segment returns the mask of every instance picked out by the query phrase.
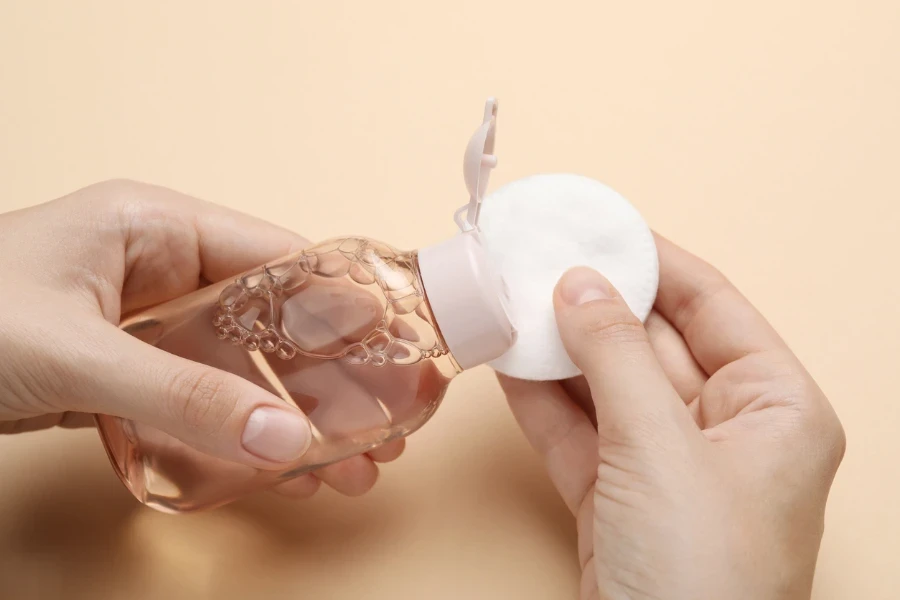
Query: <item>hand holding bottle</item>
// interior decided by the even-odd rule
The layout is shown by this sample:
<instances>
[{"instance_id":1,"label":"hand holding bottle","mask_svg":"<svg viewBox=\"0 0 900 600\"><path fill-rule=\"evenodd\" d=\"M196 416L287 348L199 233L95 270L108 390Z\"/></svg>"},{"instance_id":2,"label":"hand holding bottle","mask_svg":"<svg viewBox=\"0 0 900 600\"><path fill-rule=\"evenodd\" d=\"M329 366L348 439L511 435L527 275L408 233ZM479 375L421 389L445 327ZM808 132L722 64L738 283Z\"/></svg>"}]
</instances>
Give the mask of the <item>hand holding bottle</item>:
<instances>
[{"instance_id":1,"label":"hand holding bottle","mask_svg":"<svg viewBox=\"0 0 900 600\"><path fill-rule=\"evenodd\" d=\"M179 357L141 342L116 327L123 315L182 296L212 282L220 281L306 246L304 239L271 224L161 188L123 180L94 185L52 202L0 216L0 357L0 433L13 433L55 426L92 425L92 412L113 415L154 426L208 455L260 469L274 469L303 455L312 440L308 421L303 413L244 378ZM374 461L394 460L403 450L402 439L372 451L281 484L280 490L300 497L314 493L321 479L343 493L358 494L370 489L378 475Z\"/></svg>"},{"instance_id":2,"label":"hand holding bottle","mask_svg":"<svg viewBox=\"0 0 900 600\"><path fill-rule=\"evenodd\" d=\"M369 238L348 235L311 245L278 228L162 189L128 183L103 183L47 205L0 216L0 229L9 231L0 244L12 280L0 295L22 313L0 317L0 352L18 359L0 368L0 422L9 432L79 421L71 413L92 413L115 472L139 501L165 512L184 512L221 506L251 492L274 487L301 496L314 492L320 478L348 495L367 491L378 475L374 461L393 460L403 451L403 438L420 428L436 411L452 378L463 370L489 361L508 351L516 335L503 303L506 289L488 257L478 229L478 212L495 158L492 154L497 101L487 100L480 125L468 143L463 166L470 202L453 214L461 233L447 240L409 252Z\"/></svg>"},{"instance_id":3,"label":"hand holding bottle","mask_svg":"<svg viewBox=\"0 0 900 600\"><path fill-rule=\"evenodd\" d=\"M821 390L768 323L716 270L662 238L657 238L662 276L655 310L644 327L602 275L587 269L577 268L564 275L555 292L557 319L564 344L585 376L563 382L534 383L500 377L511 407L530 442L545 459L552 481L577 519L583 598L700 599L809 598L822 530L826 498L844 450L844 434L836 415Z\"/></svg>"}]
</instances>

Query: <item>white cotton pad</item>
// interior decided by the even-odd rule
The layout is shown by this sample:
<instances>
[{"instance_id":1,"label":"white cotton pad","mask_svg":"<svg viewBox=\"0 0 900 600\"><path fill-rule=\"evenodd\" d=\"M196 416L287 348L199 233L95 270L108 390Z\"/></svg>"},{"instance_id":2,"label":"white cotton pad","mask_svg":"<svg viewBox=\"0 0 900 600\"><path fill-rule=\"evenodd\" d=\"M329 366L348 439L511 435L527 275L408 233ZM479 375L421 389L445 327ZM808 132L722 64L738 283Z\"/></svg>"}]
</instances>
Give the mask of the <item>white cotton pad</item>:
<instances>
[{"instance_id":1,"label":"white cotton pad","mask_svg":"<svg viewBox=\"0 0 900 600\"><path fill-rule=\"evenodd\" d=\"M513 377L532 380L560 380L578 375L579 371L567 356L557 329L552 300L554 288L565 271L574 266L589 266L600 272L615 286L637 317L644 321L649 315L657 292L659 273L657 252L651 231L636 209L618 193L601 183L586 177L568 174L542 174L512 182L485 198L482 203L479 222L483 242L509 288L509 309L518 337L511 349L489 364L498 371Z\"/></svg>"}]
</instances>

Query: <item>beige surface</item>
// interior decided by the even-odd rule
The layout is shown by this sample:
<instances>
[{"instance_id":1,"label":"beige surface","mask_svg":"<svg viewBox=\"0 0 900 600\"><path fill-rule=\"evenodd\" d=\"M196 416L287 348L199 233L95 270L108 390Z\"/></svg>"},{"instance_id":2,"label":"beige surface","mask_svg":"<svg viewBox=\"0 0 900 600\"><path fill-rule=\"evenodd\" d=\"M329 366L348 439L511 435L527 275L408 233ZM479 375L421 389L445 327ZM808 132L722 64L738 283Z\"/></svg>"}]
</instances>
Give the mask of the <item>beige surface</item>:
<instances>
[{"instance_id":1,"label":"beige surface","mask_svg":"<svg viewBox=\"0 0 900 600\"><path fill-rule=\"evenodd\" d=\"M900 476L900 420L896 387L900 342L900 207L900 4L894 0L730 3L716 0L656 3L554 2L535 12L524 2L262 2L0 2L0 210L28 206L103 178L125 176L164 184L281 222L313 238L359 232L412 248L452 234L451 211L465 199L460 174L462 149L489 93L500 98L497 184L540 171L569 170L600 178L630 198L657 229L716 263L736 281L781 330L831 397L848 431L849 449L832 494L815 590L817 599L895 599L900 593L900 516L896 510ZM260 497L211 514L174 518L139 509L115 480L92 432L35 434L0 440L0 598L248 598L257 591L270 598L574 598L577 583L573 524L516 429L487 370L460 377L435 420L411 440L405 459L384 468L378 489L362 500L347 500L328 493L302 505Z\"/></svg>"}]
</instances>

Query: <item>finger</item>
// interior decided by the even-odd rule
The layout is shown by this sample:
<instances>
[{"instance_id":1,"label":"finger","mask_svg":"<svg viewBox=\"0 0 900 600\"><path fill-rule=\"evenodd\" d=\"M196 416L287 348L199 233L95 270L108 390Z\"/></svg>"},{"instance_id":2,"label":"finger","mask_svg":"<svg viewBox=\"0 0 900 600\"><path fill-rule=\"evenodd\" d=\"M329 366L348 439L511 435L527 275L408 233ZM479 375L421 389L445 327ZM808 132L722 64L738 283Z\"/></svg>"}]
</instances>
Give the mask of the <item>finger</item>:
<instances>
[{"instance_id":1,"label":"finger","mask_svg":"<svg viewBox=\"0 0 900 600\"><path fill-rule=\"evenodd\" d=\"M785 413L791 418L791 425L803 425L811 421L811 415L830 410L824 395L796 358L788 352L755 354L725 366L712 376L699 398L702 426L708 430L741 416L746 417L737 427L745 425L755 412L770 411L763 414L774 419L776 414L769 409L786 409Z\"/></svg>"},{"instance_id":2,"label":"finger","mask_svg":"<svg viewBox=\"0 0 900 600\"><path fill-rule=\"evenodd\" d=\"M667 377L684 402L689 404L699 395L707 379L706 375L697 363L680 333L662 316L654 310L650 314L645 323L646 330L655 354Z\"/></svg>"},{"instance_id":3,"label":"finger","mask_svg":"<svg viewBox=\"0 0 900 600\"><path fill-rule=\"evenodd\" d=\"M785 348L784 342L764 318L721 273L708 264L657 234L656 241L660 263L660 283L655 307L682 335L700 366L710 375L725 365L752 353L775 349Z\"/></svg>"},{"instance_id":4,"label":"finger","mask_svg":"<svg viewBox=\"0 0 900 600\"><path fill-rule=\"evenodd\" d=\"M349 435L363 440L390 425L391 419L404 420L418 415L426 407L418 401L420 365L410 367L345 365L340 361L322 361L298 354L291 360L280 360L269 353L255 356L266 361L279 380L280 388L288 393L324 438L342 439ZM340 280L324 280L322 284L300 290L281 306L283 329L306 353L333 354L364 338L373 330L383 310L373 295ZM182 317L177 327L162 328L152 310L147 315L148 324L129 328L141 339L162 349L199 363L217 365L272 392L253 355L239 346L224 345L216 338L214 328L210 327L210 314L201 308ZM387 461L397 457L403 448L403 441L372 454L380 460ZM361 372L384 375L384 387L376 386L364 376L350 376Z\"/></svg>"},{"instance_id":5,"label":"finger","mask_svg":"<svg viewBox=\"0 0 900 600\"><path fill-rule=\"evenodd\" d=\"M272 490L281 495L289 497L293 499L305 499L313 496L320 488L321 482L313 473L308 473L289 480L276 486Z\"/></svg>"},{"instance_id":6,"label":"finger","mask_svg":"<svg viewBox=\"0 0 900 600\"><path fill-rule=\"evenodd\" d=\"M590 387L584 376L579 375L575 377L563 380L559 382L563 390L574 403L586 413L594 427L596 427L596 412L594 406L593 398L591 394Z\"/></svg>"},{"instance_id":7,"label":"finger","mask_svg":"<svg viewBox=\"0 0 900 600\"><path fill-rule=\"evenodd\" d=\"M244 378L272 393L278 393L265 376L266 370L260 369L259 361L265 361L278 380L279 390L286 391L324 438L337 440L350 436L363 437L391 426L390 418L372 391L346 374L339 360L321 360L298 354L290 360L283 360L271 353L248 352L243 346L223 343L212 326L210 311L201 305L197 310L181 315L177 326L163 326L164 322L153 309L145 313L147 325L137 324L128 328L128 332L160 349L201 364L212 365ZM320 336L323 342L332 343L334 337ZM319 347L311 347L304 350L319 351ZM398 396L401 389L394 389Z\"/></svg>"},{"instance_id":8,"label":"finger","mask_svg":"<svg viewBox=\"0 0 900 600\"><path fill-rule=\"evenodd\" d=\"M598 461L597 448L597 433L585 412L572 401L558 382L534 382L515 379L497 374L513 414L529 443L543 460L552 482L571 511L575 514L595 480Z\"/></svg>"},{"instance_id":9,"label":"finger","mask_svg":"<svg viewBox=\"0 0 900 600\"><path fill-rule=\"evenodd\" d=\"M368 456L374 461L378 463L386 463L395 460L401 456L405 448L405 439L401 438L387 443L368 452Z\"/></svg>"},{"instance_id":10,"label":"finger","mask_svg":"<svg viewBox=\"0 0 900 600\"><path fill-rule=\"evenodd\" d=\"M221 206L197 200L192 209L198 236L198 251L201 263L201 275L210 281L216 282L263 264L268 261L299 251L310 244L304 237L273 224Z\"/></svg>"},{"instance_id":11,"label":"finger","mask_svg":"<svg viewBox=\"0 0 900 600\"><path fill-rule=\"evenodd\" d=\"M698 397L707 379L706 375L696 362L680 333L654 309L644 324L655 354L668 378L684 402L689 404ZM586 411L591 419L596 421L589 385L583 376L561 381L564 389L574 401Z\"/></svg>"},{"instance_id":12,"label":"finger","mask_svg":"<svg viewBox=\"0 0 900 600\"><path fill-rule=\"evenodd\" d=\"M698 431L693 421L655 356L643 324L629 309L624 300L604 277L592 269L580 267L566 272L557 286L554 297L558 325L562 340L571 358L584 374L590 386L595 406L601 442L624 443L671 435L678 431Z\"/></svg>"},{"instance_id":13,"label":"finger","mask_svg":"<svg viewBox=\"0 0 900 600\"><path fill-rule=\"evenodd\" d=\"M62 417L66 413L50 413L37 416L20 419L0 421L0 434L15 434L41 430L50 428L59 425Z\"/></svg>"},{"instance_id":14,"label":"finger","mask_svg":"<svg viewBox=\"0 0 900 600\"><path fill-rule=\"evenodd\" d=\"M95 427L96 423L94 415L80 412L68 411L62 415L58 426L67 429L90 428Z\"/></svg>"},{"instance_id":15,"label":"finger","mask_svg":"<svg viewBox=\"0 0 900 600\"><path fill-rule=\"evenodd\" d=\"M125 255L126 259L121 311L128 312L182 295L196 289L200 281L217 282L301 249L309 244L304 238L283 228L228 208L214 204L165 188L136 182L118 181L107 183L102 193L110 195L121 209L126 241Z\"/></svg>"},{"instance_id":16,"label":"finger","mask_svg":"<svg viewBox=\"0 0 900 600\"><path fill-rule=\"evenodd\" d=\"M712 377L701 395L700 402L705 436L711 441L728 445L743 444L754 453L764 446L771 451L757 454L755 464L762 469L771 468L772 462L790 463L792 471L800 459L807 467L819 470L823 483L828 486L845 452L846 439L839 418L822 391L793 355L785 353L756 354L722 368ZM808 461L801 459L800 454L810 454ZM775 447L785 447L785 452L776 451Z\"/></svg>"},{"instance_id":17,"label":"finger","mask_svg":"<svg viewBox=\"0 0 900 600\"><path fill-rule=\"evenodd\" d=\"M77 410L104 414L130 419L163 431L210 455L264 469L278 469L299 458L305 453L312 439L309 423L303 413L284 402L278 397L241 377L181 358L146 344L105 323L103 329L111 330L101 339L85 344L86 350L70 359L73 363L64 366L74 384L65 390Z\"/></svg>"},{"instance_id":18,"label":"finger","mask_svg":"<svg viewBox=\"0 0 900 600\"><path fill-rule=\"evenodd\" d=\"M426 410L445 380L433 363L425 361L414 364L395 364L389 361L379 367L336 361L310 368L299 367L296 360L287 362L274 360L271 366L287 390L295 397L314 395L318 401L308 408L300 406L322 435L332 433L337 436L358 435L361 439L394 423L413 422ZM304 351L319 354L334 354L377 333L376 327L384 317L384 309L374 294L347 280L329 280L327 284L308 288L296 294L281 306L283 329ZM389 321L388 330L396 339L418 341L422 346L429 347L429 341L419 338L426 333L417 331L408 322L419 317L411 315ZM389 462L399 457L405 445L404 440L399 439L367 452L375 462ZM331 256L331 262L348 262L344 256ZM317 258L320 265L329 256L320 254ZM334 405L341 405L341 411L332 410Z\"/></svg>"},{"instance_id":19,"label":"finger","mask_svg":"<svg viewBox=\"0 0 900 600\"><path fill-rule=\"evenodd\" d=\"M359 496L367 492L373 487L377 480L379 472L374 462L364 455L349 458L316 471L316 476L328 485L340 493L349 496Z\"/></svg>"},{"instance_id":20,"label":"finger","mask_svg":"<svg viewBox=\"0 0 900 600\"><path fill-rule=\"evenodd\" d=\"M28 418L6 421L0 421L0 434L11 434L42 430L54 427L60 427L68 429L93 427L95 423L93 415L84 413L68 411L64 412L50 413Z\"/></svg>"}]
</instances>

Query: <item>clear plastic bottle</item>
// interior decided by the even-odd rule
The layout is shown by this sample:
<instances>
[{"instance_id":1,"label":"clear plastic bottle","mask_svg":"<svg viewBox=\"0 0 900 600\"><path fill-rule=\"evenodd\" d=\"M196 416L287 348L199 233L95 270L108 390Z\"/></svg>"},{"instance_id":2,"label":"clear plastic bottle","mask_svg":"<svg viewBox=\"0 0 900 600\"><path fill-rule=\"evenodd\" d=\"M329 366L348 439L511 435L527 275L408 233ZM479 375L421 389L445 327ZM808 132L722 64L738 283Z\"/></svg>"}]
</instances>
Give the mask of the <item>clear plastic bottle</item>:
<instances>
[{"instance_id":1,"label":"clear plastic bottle","mask_svg":"<svg viewBox=\"0 0 900 600\"><path fill-rule=\"evenodd\" d=\"M181 512L213 507L312 470L370 450L419 429L437 409L451 379L462 370L496 359L512 345L515 335L505 307L505 287L482 248L477 227L478 210L491 168L496 164L493 154L496 102L488 100L484 121L467 148L464 169L471 202L456 213L462 234L416 252L402 252L380 242L356 236L330 240L134 316L121 325L125 331L168 352L242 376L302 410L311 421L314 440L304 457L279 471L262 470L212 457L162 432L139 423L105 415L96 418L108 454L120 478L141 502L165 512Z\"/></svg>"}]
</instances>

